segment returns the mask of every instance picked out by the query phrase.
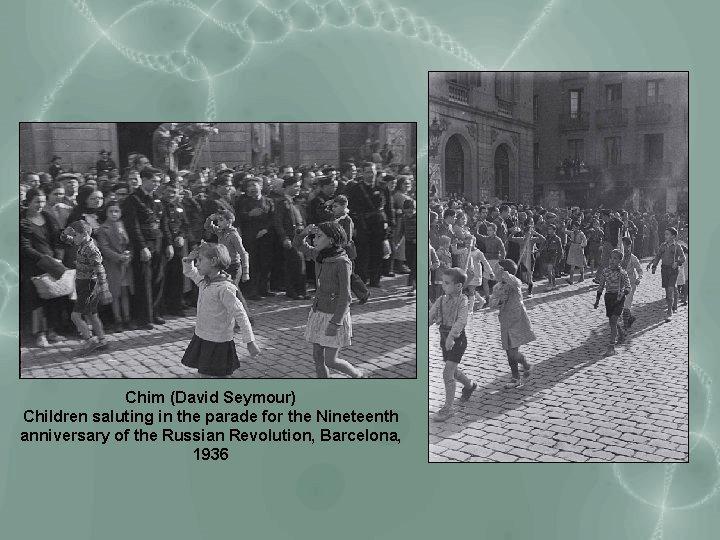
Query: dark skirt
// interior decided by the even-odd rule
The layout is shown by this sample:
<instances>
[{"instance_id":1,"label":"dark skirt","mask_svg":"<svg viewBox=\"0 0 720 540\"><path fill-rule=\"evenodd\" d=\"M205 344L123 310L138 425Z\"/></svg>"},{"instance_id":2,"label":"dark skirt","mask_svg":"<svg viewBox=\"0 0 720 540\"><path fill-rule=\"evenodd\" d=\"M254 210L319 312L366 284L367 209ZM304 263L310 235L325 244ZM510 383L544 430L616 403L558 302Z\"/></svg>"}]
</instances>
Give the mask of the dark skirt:
<instances>
[{"instance_id":1,"label":"dark skirt","mask_svg":"<svg viewBox=\"0 0 720 540\"><path fill-rule=\"evenodd\" d=\"M221 342L213 342L201 339L197 335L193 335L181 361L183 365L192 368L196 368L200 374L214 376L226 376L232 374L240 365L236 350L236 346L234 341Z\"/></svg>"}]
</instances>

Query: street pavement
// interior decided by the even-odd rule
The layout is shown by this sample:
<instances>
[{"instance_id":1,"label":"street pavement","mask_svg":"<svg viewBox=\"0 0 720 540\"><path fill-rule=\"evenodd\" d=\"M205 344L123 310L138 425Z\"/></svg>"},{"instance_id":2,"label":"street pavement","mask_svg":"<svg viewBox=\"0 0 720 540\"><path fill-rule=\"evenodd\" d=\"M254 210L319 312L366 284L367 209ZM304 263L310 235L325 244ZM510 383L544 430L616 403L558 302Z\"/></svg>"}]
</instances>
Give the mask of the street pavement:
<instances>
[{"instance_id":1,"label":"street pavement","mask_svg":"<svg viewBox=\"0 0 720 540\"><path fill-rule=\"evenodd\" d=\"M686 461L688 457L688 307L680 306L671 323L664 323L665 303L658 270L656 274L646 273L635 294L633 313L637 318L625 344L616 346L617 355L603 358L609 339L609 328L602 299L598 310L593 309L596 287L590 279L571 285L558 278L559 289L547 292L546 279L537 284L532 298L524 300L538 340L520 349L533 366L531 383L523 388L507 390L502 385L510 380L510 370L500 340L497 310L482 309L474 314L466 329L469 344L460 368L479 385L467 404L456 404L456 414L444 423L429 421L429 462L571 462ZM429 406L431 416L444 402L441 358L437 326L430 327Z\"/></svg>"},{"instance_id":2,"label":"street pavement","mask_svg":"<svg viewBox=\"0 0 720 540\"><path fill-rule=\"evenodd\" d=\"M192 377L196 372L179 363L192 336L195 321L194 310L188 310L188 317L168 318L165 325L156 325L153 330L136 330L108 335L109 350L94 353L86 357L77 357L74 351L81 343L75 338L48 348L21 348L21 378L173 378ZM354 336L352 346L341 350L340 357L369 372L369 378L416 378L416 298L407 296L406 276L382 279L382 289L372 288L370 301L366 305L351 304ZM262 352L259 357L251 358L243 344L236 340L241 367L233 373L232 378L310 378L315 376L311 345L304 340L303 335L311 301L291 301L281 294L276 297L250 303L257 343ZM331 377L345 377L334 372Z\"/></svg>"}]
</instances>

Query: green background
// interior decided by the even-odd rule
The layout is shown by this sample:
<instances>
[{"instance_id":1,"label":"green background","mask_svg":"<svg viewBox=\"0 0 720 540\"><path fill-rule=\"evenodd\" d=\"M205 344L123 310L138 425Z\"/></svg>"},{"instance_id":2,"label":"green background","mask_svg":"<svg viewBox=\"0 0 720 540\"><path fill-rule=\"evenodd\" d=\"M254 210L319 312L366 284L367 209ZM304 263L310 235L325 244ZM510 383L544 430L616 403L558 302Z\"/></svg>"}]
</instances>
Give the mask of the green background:
<instances>
[{"instance_id":1,"label":"green background","mask_svg":"<svg viewBox=\"0 0 720 540\"><path fill-rule=\"evenodd\" d=\"M718 82L716 40L718 9L699 1L481 0L362 3L354 19L343 18L343 7L361 4L357 0L326 1L329 18L320 27L306 4L289 0L265 0L269 8L292 9L292 21L257 11L247 21L257 40L277 42L252 44L221 29L222 22L245 18L255 1L217 1L211 21L191 6L209 9L214 0L145 3L109 29L110 24L140 0L31 0L3 3L0 38L4 81L0 90L0 162L5 180L0 183L0 239L4 258L0 266L0 427L0 529L3 538L126 538L129 534L179 539L230 536L269 538L379 538L432 537L592 539L710 538L718 523L718 402L709 395L717 389L718 281L717 168ZM667 468L663 465L427 465L427 327L424 309L418 322L418 381L19 381L17 361L17 166L19 121L140 121L159 120L276 121L419 121L419 149L425 148L428 70L468 69L481 64L488 69L535 70L690 70L691 194L693 241L691 332L691 429L704 437L692 437L691 464ZM20 416L25 408L80 410L123 409L126 389L166 391L177 388L193 390L232 388L237 391L297 391L299 409L394 408L400 412L402 445L233 446L232 459L223 463L195 463L189 444L102 447L19 444ZM184 37L199 27L188 49L198 61L176 70L179 62L147 56L181 48ZM511 52L530 28L536 28L512 58ZM421 194L421 227L425 220L426 198ZM421 152L419 171L426 171L427 161ZM376 14L385 28L373 26ZM665 512L655 508L665 498ZM673 480L664 491L663 477Z\"/></svg>"}]
</instances>

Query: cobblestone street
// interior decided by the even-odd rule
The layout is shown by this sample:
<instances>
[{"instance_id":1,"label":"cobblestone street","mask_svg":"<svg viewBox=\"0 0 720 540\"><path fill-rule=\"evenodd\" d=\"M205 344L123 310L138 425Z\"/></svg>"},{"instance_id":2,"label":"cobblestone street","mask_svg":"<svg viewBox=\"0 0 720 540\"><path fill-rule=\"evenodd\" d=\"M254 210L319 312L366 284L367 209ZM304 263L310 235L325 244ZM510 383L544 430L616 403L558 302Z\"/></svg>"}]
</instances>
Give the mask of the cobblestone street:
<instances>
[{"instance_id":1,"label":"cobblestone street","mask_svg":"<svg viewBox=\"0 0 720 540\"><path fill-rule=\"evenodd\" d=\"M665 303L658 270L654 276L647 271L635 294L633 313L637 318L625 344L618 345L616 356L602 358L610 337L603 301L597 310L593 309L596 287L591 279L571 285L558 278L558 290L547 292L546 279L537 283L534 297L524 300L538 340L520 349L533 366L533 376L528 386L505 391L502 385L510 380L510 370L500 340L497 310L481 310L473 315L467 327L468 347L460 367L479 385L467 404L456 403L456 414L444 423L429 422L429 461L494 462L685 461L688 455L688 307L680 306L671 323L664 323ZM437 326L430 328L429 407L431 415L442 406L444 398L441 358Z\"/></svg>"},{"instance_id":2,"label":"cobblestone street","mask_svg":"<svg viewBox=\"0 0 720 540\"><path fill-rule=\"evenodd\" d=\"M193 333L194 315L183 318L169 318L165 324L146 331L130 331L108 335L110 349L87 357L76 357L73 352L80 342L75 339L45 349L21 348L21 377L124 378L146 378L191 377L195 372L179 363ZM405 287L406 275L391 279L383 279L382 289L371 289L371 300L363 306L353 302L351 309L353 324L353 344L339 353L341 357L368 371L371 378L416 378L416 298L406 296L409 289ZM291 301L280 295L249 304L255 321L254 329L261 356L250 358L243 344L236 342L241 366L231 377L238 378L315 378L311 344L304 341L303 334L311 301Z\"/></svg>"}]
</instances>

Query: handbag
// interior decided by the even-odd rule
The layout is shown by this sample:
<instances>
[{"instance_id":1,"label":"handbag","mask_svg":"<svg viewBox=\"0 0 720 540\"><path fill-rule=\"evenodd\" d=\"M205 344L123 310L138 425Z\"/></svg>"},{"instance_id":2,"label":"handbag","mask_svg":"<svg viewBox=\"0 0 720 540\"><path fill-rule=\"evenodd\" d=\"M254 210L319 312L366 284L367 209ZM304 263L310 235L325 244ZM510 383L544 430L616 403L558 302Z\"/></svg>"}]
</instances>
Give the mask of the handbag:
<instances>
[{"instance_id":1,"label":"handbag","mask_svg":"<svg viewBox=\"0 0 720 540\"><path fill-rule=\"evenodd\" d=\"M36 289L38 296L42 299L52 299L70 295L75 297L75 281L76 269L67 269L59 279L55 279L48 273L32 277L31 280Z\"/></svg>"},{"instance_id":2,"label":"handbag","mask_svg":"<svg viewBox=\"0 0 720 540\"><path fill-rule=\"evenodd\" d=\"M106 279L98 281L96 285L95 293L98 297L99 304L103 305L112 304L113 298L109 288L109 285Z\"/></svg>"}]
</instances>

